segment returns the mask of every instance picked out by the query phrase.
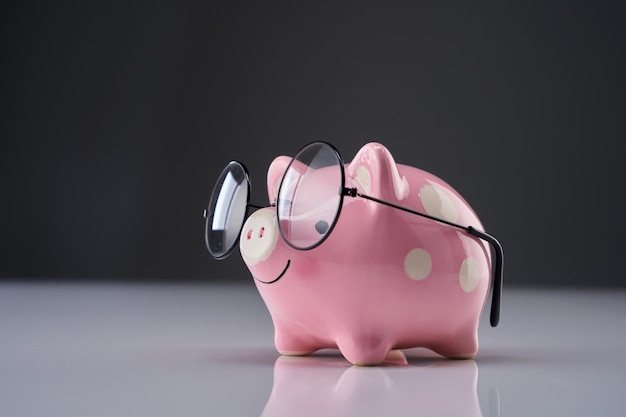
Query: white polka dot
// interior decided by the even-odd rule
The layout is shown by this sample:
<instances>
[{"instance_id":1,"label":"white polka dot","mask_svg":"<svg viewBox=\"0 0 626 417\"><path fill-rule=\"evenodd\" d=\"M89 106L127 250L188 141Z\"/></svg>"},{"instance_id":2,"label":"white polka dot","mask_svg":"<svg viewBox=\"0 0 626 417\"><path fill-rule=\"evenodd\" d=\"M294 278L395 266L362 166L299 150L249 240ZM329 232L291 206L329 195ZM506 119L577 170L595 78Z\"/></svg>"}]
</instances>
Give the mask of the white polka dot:
<instances>
[{"instance_id":1,"label":"white polka dot","mask_svg":"<svg viewBox=\"0 0 626 417\"><path fill-rule=\"evenodd\" d=\"M432 267L432 261L428 252L423 249L417 248L410 251L406 256L404 260L404 269L409 277L414 280L421 280L425 278L430 274Z\"/></svg>"},{"instance_id":2,"label":"white polka dot","mask_svg":"<svg viewBox=\"0 0 626 417\"><path fill-rule=\"evenodd\" d=\"M361 186L361 187L366 194L369 194L371 189L371 176L369 171L366 167L361 165L357 168L355 180L356 183Z\"/></svg>"},{"instance_id":3,"label":"white polka dot","mask_svg":"<svg viewBox=\"0 0 626 417\"><path fill-rule=\"evenodd\" d=\"M458 210L452 199L447 195L445 191L438 186L429 184L427 184L420 189L420 199L427 213L433 216L452 222L456 222L458 218Z\"/></svg>"},{"instance_id":4,"label":"white polka dot","mask_svg":"<svg viewBox=\"0 0 626 417\"><path fill-rule=\"evenodd\" d=\"M459 276L460 285L462 289L466 292L470 292L475 289L478 284L481 274L481 270L479 262L475 259L471 257L467 257L463 262L460 269Z\"/></svg>"}]
</instances>

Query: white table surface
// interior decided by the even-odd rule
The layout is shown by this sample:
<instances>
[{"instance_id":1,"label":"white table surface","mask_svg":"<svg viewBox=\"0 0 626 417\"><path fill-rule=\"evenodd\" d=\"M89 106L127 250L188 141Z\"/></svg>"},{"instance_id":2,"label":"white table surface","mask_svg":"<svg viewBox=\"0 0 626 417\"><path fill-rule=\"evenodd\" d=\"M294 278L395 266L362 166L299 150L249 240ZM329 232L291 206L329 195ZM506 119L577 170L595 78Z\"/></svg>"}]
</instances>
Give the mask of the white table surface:
<instances>
[{"instance_id":1,"label":"white table surface","mask_svg":"<svg viewBox=\"0 0 626 417\"><path fill-rule=\"evenodd\" d=\"M445 360L421 348L394 354L380 367L352 367L335 351L327 350L306 358L282 358L273 349L273 329L270 317L253 284L237 285L43 284L0 283L0 416L365 416L439 415L444 416L626 416L626 290L534 290L505 288L500 326L490 329L485 312L480 329L480 351L475 360Z\"/></svg>"}]
</instances>

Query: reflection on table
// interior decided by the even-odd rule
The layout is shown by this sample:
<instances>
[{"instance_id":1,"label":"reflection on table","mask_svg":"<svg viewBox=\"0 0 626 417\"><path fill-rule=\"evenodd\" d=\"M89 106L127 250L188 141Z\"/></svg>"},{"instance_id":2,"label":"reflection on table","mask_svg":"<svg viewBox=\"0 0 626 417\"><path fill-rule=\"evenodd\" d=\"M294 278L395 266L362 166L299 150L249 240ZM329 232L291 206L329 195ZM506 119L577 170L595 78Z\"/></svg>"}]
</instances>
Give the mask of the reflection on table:
<instances>
[{"instance_id":1,"label":"reflection on table","mask_svg":"<svg viewBox=\"0 0 626 417\"><path fill-rule=\"evenodd\" d=\"M427 358L409 362L402 351L392 351L381 366L371 367L352 366L340 356L318 355L303 357L280 357L275 361L273 390L262 413L263 417L298 415L303 416L354 416L385 415L392 409L394 416L415 416L419 415L438 416L482 416L477 395L478 368L474 360L454 360Z\"/></svg>"}]
</instances>

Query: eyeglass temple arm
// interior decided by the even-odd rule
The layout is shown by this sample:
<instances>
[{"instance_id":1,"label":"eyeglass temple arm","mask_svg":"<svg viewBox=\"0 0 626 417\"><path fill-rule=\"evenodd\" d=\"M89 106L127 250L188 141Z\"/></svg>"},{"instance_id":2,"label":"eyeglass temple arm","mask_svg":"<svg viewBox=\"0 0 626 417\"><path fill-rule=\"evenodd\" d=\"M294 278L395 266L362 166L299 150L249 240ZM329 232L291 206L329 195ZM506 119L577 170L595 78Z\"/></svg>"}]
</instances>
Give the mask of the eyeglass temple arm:
<instances>
[{"instance_id":1,"label":"eyeglass temple arm","mask_svg":"<svg viewBox=\"0 0 626 417\"><path fill-rule=\"evenodd\" d=\"M394 208L423 217L455 227L465 231L470 234L488 242L495 251L495 262L493 267L492 288L493 293L492 296L490 316L490 323L492 327L496 327L499 323L502 287L503 275L503 250L502 246L496 238L489 234L478 230L470 226L464 226L398 205L363 194L358 192L356 188L343 188L342 194L353 197L357 196L369 200Z\"/></svg>"},{"instance_id":2,"label":"eyeglass temple arm","mask_svg":"<svg viewBox=\"0 0 626 417\"><path fill-rule=\"evenodd\" d=\"M490 318L490 323L492 327L496 327L499 324L502 287L503 279L503 249L501 244L495 237L485 232L480 231L469 225L466 230L469 233L490 243L495 252L495 262L493 274L492 295Z\"/></svg>"}]
</instances>

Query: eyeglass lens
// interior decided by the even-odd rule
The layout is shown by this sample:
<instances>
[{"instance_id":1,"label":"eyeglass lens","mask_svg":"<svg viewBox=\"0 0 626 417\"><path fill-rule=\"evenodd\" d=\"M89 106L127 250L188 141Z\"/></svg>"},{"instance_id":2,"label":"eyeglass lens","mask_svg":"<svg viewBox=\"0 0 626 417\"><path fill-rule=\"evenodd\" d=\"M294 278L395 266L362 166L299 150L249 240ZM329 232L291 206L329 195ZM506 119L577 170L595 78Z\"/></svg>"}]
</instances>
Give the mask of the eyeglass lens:
<instances>
[{"instance_id":1,"label":"eyeglass lens","mask_svg":"<svg viewBox=\"0 0 626 417\"><path fill-rule=\"evenodd\" d=\"M228 164L219 177L214 188L209 205L205 233L205 237L207 248L212 256L216 258L223 258L232 251L237 241L245 220L249 195L249 181L247 172L244 166L234 161Z\"/></svg>"},{"instance_id":2,"label":"eyeglass lens","mask_svg":"<svg viewBox=\"0 0 626 417\"><path fill-rule=\"evenodd\" d=\"M322 243L330 233L336 222L341 208L342 196L340 192L343 188L344 174L341 159L335 150L327 144L317 142L303 148L293 159L287 168L278 191L277 206L278 223L282 236L288 244L297 249L310 249Z\"/></svg>"}]
</instances>

